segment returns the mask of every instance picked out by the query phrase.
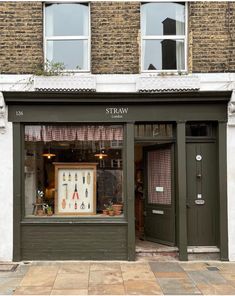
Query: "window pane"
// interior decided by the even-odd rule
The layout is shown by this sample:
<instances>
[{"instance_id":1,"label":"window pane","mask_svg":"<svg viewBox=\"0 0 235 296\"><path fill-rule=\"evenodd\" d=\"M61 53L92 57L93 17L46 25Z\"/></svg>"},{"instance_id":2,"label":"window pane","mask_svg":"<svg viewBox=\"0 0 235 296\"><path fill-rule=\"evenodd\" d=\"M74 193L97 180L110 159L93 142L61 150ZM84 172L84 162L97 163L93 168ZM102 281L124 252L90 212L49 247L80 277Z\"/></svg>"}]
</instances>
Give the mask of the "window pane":
<instances>
[{"instance_id":1,"label":"window pane","mask_svg":"<svg viewBox=\"0 0 235 296\"><path fill-rule=\"evenodd\" d=\"M184 3L148 3L142 5L141 27L142 31L142 35L185 35L185 8Z\"/></svg>"},{"instance_id":2,"label":"window pane","mask_svg":"<svg viewBox=\"0 0 235 296\"><path fill-rule=\"evenodd\" d=\"M144 66L144 70L185 70L184 55L184 40L169 40L165 39L163 40L143 40L143 52Z\"/></svg>"},{"instance_id":3,"label":"window pane","mask_svg":"<svg viewBox=\"0 0 235 296\"><path fill-rule=\"evenodd\" d=\"M47 58L50 62L57 63L63 63L65 67L65 69L74 70L87 70L88 68L88 41L86 40L67 40L65 41L57 40L55 41L47 41L47 50L46 54Z\"/></svg>"},{"instance_id":4,"label":"window pane","mask_svg":"<svg viewBox=\"0 0 235 296\"><path fill-rule=\"evenodd\" d=\"M123 171L122 167L123 141L123 127L119 125L100 126L96 125L68 126L59 125L55 126L44 125L42 126L38 125L32 126L27 125L25 128L25 161L24 165L25 177L25 216L44 216L48 215L47 210L49 206L53 216L66 217L66 215L78 216L84 214L88 215L93 214L102 215L105 208L109 207L110 212L113 208L115 216L120 216L123 212Z\"/></svg>"},{"instance_id":5,"label":"window pane","mask_svg":"<svg viewBox=\"0 0 235 296\"><path fill-rule=\"evenodd\" d=\"M198 123L194 122L196 123L187 123L186 126L186 136L193 137L211 137L213 134L213 124L211 123Z\"/></svg>"},{"instance_id":6,"label":"window pane","mask_svg":"<svg viewBox=\"0 0 235 296\"><path fill-rule=\"evenodd\" d=\"M46 7L46 23L45 27L46 31L46 37L53 36L69 36L88 35L89 29L89 25L88 23L89 19L88 15L89 13L88 4L47 4Z\"/></svg>"},{"instance_id":7,"label":"window pane","mask_svg":"<svg viewBox=\"0 0 235 296\"><path fill-rule=\"evenodd\" d=\"M137 138L152 137L156 138L161 137L172 137L173 135L173 128L172 124L136 124L135 127L135 137Z\"/></svg>"}]
</instances>

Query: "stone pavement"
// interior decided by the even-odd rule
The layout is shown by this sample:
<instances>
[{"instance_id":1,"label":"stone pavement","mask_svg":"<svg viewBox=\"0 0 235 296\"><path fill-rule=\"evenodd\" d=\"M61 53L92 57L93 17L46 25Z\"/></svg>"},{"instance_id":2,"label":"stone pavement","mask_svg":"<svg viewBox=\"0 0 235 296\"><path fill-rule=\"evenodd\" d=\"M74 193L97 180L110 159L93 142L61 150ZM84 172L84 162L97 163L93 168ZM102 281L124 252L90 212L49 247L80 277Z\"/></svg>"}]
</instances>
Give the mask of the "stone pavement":
<instances>
[{"instance_id":1,"label":"stone pavement","mask_svg":"<svg viewBox=\"0 0 235 296\"><path fill-rule=\"evenodd\" d=\"M15 271L0 271L0 295L102 295L235 295L235 263L213 261L203 262L125 262L121 261L111 262L77 262L33 262L26 265L21 263Z\"/></svg>"}]
</instances>

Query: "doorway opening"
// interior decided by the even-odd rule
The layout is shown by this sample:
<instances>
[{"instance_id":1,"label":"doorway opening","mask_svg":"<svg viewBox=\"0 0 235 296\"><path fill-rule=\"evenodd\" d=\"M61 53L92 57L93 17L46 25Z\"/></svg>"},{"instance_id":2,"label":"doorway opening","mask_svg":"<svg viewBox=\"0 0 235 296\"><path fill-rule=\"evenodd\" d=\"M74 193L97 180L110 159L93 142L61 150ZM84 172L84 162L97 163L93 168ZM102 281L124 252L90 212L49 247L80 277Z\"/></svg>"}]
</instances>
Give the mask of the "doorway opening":
<instances>
[{"instance_id":1,"label":"doorway opening","mask_svg":"<svg viewBox=\"0 0 235 296\"><path fill-rule=\"evenodd\" d=\"M167 260L177 259L178 255L178 249L176 245L175 222L175 203L174 180L174 146L173 142L166 141L146 140L135 140L135 218L136 240L136 250L137 256L160 256L164 255Z\"/></svg>"}]
</instances>

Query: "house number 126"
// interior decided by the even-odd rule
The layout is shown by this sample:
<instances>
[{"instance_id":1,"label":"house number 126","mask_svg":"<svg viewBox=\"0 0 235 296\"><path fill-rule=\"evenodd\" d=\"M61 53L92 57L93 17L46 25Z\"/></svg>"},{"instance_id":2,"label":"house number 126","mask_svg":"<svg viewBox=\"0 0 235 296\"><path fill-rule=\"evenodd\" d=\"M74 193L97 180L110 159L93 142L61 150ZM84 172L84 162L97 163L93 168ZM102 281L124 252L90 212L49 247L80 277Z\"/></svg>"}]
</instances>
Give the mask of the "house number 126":
<instances>
[{"instance_id":1,"label":"house number 126","mask_svg":"<svg viewBox=\"0 0 235 296\"><path fill-rule=\"evenodd\" d=\"M16 116L23 116L23 111L21 110L17 110L16 112Z\"/></svg>"}]
</instances>

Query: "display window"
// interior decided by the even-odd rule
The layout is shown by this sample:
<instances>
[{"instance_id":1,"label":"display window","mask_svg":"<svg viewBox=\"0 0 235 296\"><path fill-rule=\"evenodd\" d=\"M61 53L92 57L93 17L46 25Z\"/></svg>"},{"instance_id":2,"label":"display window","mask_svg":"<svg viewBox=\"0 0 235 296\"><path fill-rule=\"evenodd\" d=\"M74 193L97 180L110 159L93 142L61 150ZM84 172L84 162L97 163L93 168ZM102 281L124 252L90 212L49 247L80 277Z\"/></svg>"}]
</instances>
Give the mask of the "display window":
<instances>
[{"instance_id":1,"label":"display window","mask_svg":"<svg viewBox=\"0 0 235 296\"><path fill-rule=\"evenodd\" d=\"M25 125L25 154L24 173L25 179L25 217L51 217L94 216L121 217L123 214L123 127L118 125Z\"/></svg>"}]
</instances>

